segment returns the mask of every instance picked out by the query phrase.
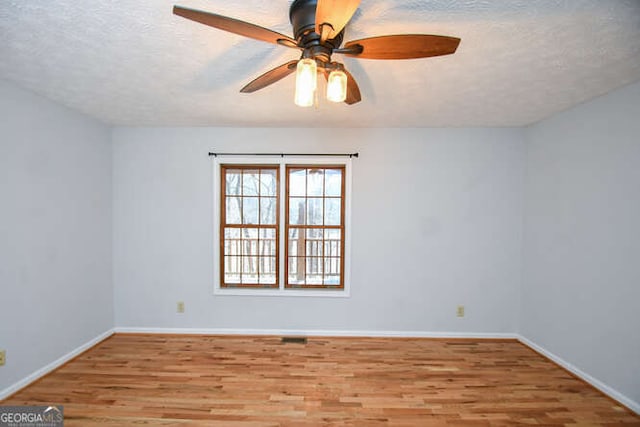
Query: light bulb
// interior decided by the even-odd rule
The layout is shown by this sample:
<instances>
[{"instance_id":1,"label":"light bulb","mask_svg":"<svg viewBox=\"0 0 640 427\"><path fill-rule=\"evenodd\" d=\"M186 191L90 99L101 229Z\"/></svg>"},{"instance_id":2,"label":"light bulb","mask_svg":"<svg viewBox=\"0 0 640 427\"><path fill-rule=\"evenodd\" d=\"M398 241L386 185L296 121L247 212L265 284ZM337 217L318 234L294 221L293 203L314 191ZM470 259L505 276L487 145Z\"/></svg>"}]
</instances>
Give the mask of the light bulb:
<instances>
[{"instance_id":1,"label":"light bulb","mask_svg":"<svg viewBox=\"0 0 640 427\"><path fill-rule=\"evenodd\" d=\"M333 102L341 102L345 101L347 93L347 76L343 71L339 70L334 70L329 74L327 88L327 99Z\"/></svg>"},{"instance_id":2,"label":"light bulb","mask_svg":"<svg viewBox=\"0 0 640 427\"><path fill-rule=\"evenodd\" d=\"M295 104L302 107L308 107L313 105L315 98L315 93L317 86L317 66L315 60L310 58L303 58L298 63L296 69L296 73Z\"/></svg>"}]
</instances>

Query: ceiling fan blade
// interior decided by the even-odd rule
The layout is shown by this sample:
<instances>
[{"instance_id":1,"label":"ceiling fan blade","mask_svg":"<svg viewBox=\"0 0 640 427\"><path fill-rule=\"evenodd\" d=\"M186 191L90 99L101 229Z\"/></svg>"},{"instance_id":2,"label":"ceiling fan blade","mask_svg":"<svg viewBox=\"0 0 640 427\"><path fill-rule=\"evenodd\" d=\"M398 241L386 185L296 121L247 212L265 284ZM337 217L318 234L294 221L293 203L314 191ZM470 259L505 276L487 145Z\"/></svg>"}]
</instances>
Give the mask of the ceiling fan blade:
<instances>
[{"instance_id":1,"label":"ceiling fan blade","mask_svg":"<svg viewBox=\"0 0 640 427\"><path fill-rule=\"evenodd\" d=\"M359 6L360 0L317 0L315 23L316 27L315 32L321 35L322 42L333 38L339 34L353 16Z\"/></svg>"},{"instance_id":2,"label":"ceiling fan blade","mask_svg":"<svg viewBox=\"0 0 640 427\"><path fill-rule=\"evenodd\" d=\"M347 96L344 102L349 105L351 105L361 101L361 94L357 83L351 74L345 69L342 71L344 71L347 76Z\"/></svg>"},{"instance_id":3,"label":"ceiling fan blade","mask_svg":"<svg viewBox=\"0 0 640 427\"><path fill-rule=\"evenodd\" d=\"M243 93L252 93L278 81L287 76L295 71L297 60L292 60L273 69L263 74L249 83L239 91Z\"/></svg>"},{"instance_id":4,"label":"ceiling fan blade","mask_svg":"<svg viewBox=\"0 0 640 427\"><path fill-rule=\"evenodd\" d=\"M297 47L297 43L292 38L282 34L250 23L216 14L183 7L175 5L173 9L173 13L188 19L210 26L239 35L271 43L284 45L290 47Z\"/></svg>"},{"instance_id":5,"label":"ceiling fan blade","mask_svg":"<svg viewBox=\"0 0 640 427\"><path fill-rule=\"evenodd\" d=\"M429 35L406 34L404 35L393 35L374 37L347 42L342 50L335 52L342 53L348 56L370 59L410 59L454 54L460 42L459 38L445 36Z\"/></svg>"}]
</instances>

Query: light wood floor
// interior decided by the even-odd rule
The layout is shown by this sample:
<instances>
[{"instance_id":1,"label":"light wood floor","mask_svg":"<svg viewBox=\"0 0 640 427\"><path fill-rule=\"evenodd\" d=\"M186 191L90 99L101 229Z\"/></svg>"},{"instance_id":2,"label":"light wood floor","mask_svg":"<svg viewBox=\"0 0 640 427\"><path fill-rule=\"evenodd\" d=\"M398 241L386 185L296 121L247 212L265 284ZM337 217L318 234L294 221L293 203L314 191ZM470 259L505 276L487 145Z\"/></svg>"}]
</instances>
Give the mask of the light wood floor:
<instances>
[{"instance_id":1,"label":"light wood floor","mask_svg":"<svg viewBox=\"0 0 640 427\"><path fill-rule=\"evenodd\" d=\"M119 425L200 425L239 426L340 425L473 426L522 424L640 426L640 418L517 341L453 340L372 338L309 338L308 344L282 344L278 337L193 336L116 334L51 374L7 399L1 404L63 404L66 426Z\"/></svg>"}]
</instances>

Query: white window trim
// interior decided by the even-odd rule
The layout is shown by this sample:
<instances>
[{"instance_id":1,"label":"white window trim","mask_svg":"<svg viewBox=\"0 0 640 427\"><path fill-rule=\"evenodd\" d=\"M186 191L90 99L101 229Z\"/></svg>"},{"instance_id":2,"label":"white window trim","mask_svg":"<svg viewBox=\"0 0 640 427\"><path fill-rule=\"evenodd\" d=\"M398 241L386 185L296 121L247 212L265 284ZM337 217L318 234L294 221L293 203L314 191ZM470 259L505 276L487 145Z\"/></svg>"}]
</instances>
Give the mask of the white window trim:
<instances>
[{"instance_id":1,"label":"white window trim","mask_svg":"<svg viewBox=\"0 0 640 427\"><path fill-rule=\"evenodd\" d=\"M283 157L279 155L258 157L254 156L220 156L213 156L213 240L213 265L214 295L241 296L268 296L317 297L332 297L345 298L350 297L351 243L351 201L352 179L351 164L353 160L349 157L287 156ZM344 274L344 289L310 289L306 290L292 289L285 289L284 284L285 259L284 252L286 241L284 222L285 217L286 177L286 164L333 165L345 165L345 237L345 254L343 262ZM220 283L220 247L219 243L220 235L220 205L221 201L220 186L220 164L252 164L279 165L280 171L280 227L279 245L280 243L278 289L234 288L221 288Z\"/></svg>"}]
</instances>

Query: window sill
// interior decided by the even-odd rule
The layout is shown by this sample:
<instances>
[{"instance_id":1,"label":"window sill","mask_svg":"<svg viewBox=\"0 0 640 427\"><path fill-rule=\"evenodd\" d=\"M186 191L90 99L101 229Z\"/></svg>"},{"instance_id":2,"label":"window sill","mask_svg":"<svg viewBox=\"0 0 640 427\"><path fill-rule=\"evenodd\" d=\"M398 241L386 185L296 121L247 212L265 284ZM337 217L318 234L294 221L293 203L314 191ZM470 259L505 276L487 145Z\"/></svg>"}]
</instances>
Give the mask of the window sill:
<instances>
[{"instance_id":1,"label":"window sill","mask_svg":"<svg viewBox=\"0 0 640 427\"><path fill-rule=\"evenodd\" d=\"M344 289L338 290L308 290L286 289L249 289L227 288L214 288L214 295L221 296L247 296L290 297L313 297L346 298L350 297L349 291Z\"/></svg>"}]
</instances>

